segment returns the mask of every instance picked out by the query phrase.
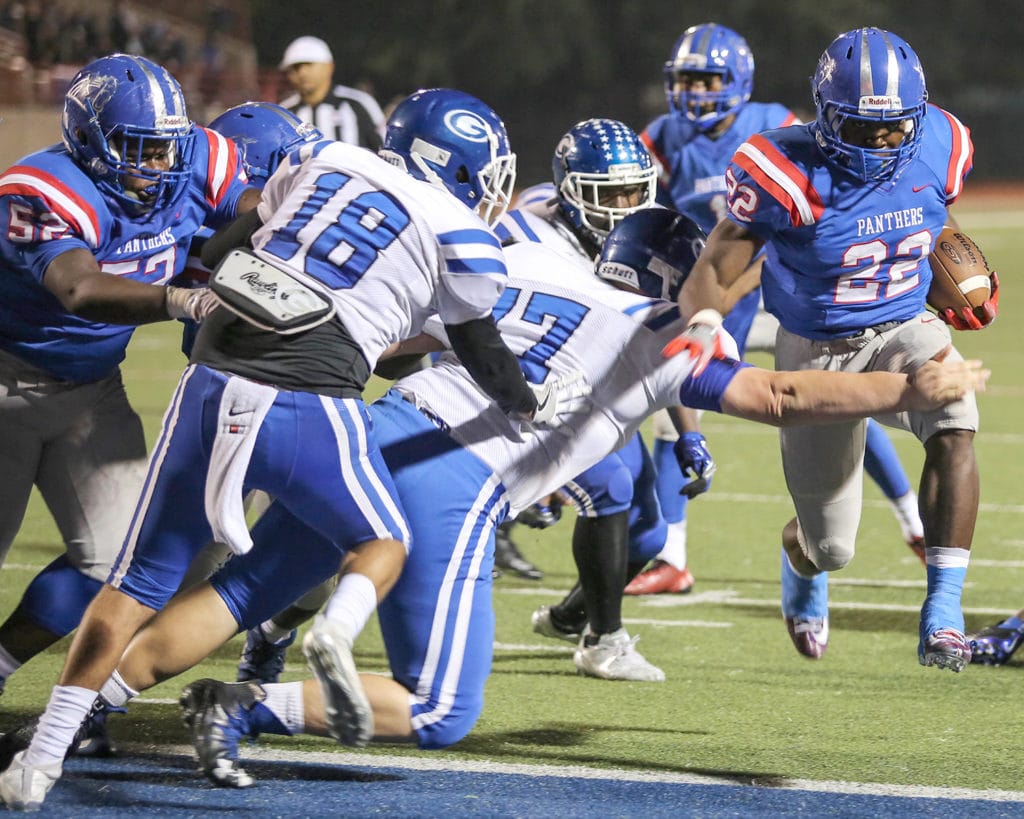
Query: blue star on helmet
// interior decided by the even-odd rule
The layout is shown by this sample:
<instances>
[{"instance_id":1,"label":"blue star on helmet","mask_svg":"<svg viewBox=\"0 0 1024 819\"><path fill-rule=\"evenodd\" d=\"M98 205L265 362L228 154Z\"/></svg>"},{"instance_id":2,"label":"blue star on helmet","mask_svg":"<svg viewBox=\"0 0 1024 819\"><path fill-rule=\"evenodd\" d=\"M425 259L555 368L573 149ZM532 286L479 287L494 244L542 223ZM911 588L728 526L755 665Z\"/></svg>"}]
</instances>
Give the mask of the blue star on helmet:
<instances>
[{"instance_id":1,"label":"blue star on helmet","mask_svg":"<svg viewBox=\"0 0 1024 819\"><path fill-rule=\"evenodd\" d=\"M822 57L819 69L820 77L819 86L824 83L829 82L832 80L837 65L835 60L829 53Z\"/></svg>"}]
</instances>

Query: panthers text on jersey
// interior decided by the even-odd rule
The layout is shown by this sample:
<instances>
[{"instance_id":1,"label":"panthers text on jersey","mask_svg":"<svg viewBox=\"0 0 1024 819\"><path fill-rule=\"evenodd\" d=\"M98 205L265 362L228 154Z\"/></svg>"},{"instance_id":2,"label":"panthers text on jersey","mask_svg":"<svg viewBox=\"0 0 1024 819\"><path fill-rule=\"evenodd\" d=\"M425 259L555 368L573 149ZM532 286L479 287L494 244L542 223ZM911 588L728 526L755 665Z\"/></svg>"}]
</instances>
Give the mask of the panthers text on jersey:
<instances>
[{"instance_id":1,"label":"panthers text on jersey","mask_svg":"<svg viewBox=\"0 0 1024 819\"><path fill-rule=\"evenodd\" d=\"M892 321L907 321L923 311L932 274L927 259L944 225L948 206L957 198L972 164L973 149L968 130L956 117L936 106L929 104L918 155L891 180L866 186L825 157L816 143L813 125L790 127L756 135L739 148L729 168L729 217L766 241L767 255L761 278L766 308L791 332L810 338L824 339L853 334L865 328Z\"/></svg>"},{"instance_id":2,"label":"panthers text on jersey","mask_svg":"<svg viewBox=\"0 0 1024 819\"><path fill-rule=\"evenodd\" d=\"M134 327L93 322L70 315L42 283L45 272L55 257L76 248L92 252L103 272L151 284L164 285L184 269L191 239L203 223L216 226L232 219L246 183L234 144L217 133L198 127L191 179L186 193L171 208L155 209L133 218L114 201L103 196L90 178L59 144L23 158L0 177L0 337L1 348L60 379L75 382L96 381L111 373L121 362Z\"/></svg>"},{"instance_id":3,"label":"panthers text on jersey","mask_svg":"<svg viewBox=\"0 0 1024 819\"><path fill-rule=\"evenodd\" d=\"M726 214L726 189L725 170L736 149L752 135L765 130L788 126L798 121L794 114L781 104L750 102L740 108L734 121L727 130L713 139L686 118L674 113L663 114L648 125L640 135L652 156L660 166L659 201L689 216L708 234Z\"/></svg>"}]
</instances>

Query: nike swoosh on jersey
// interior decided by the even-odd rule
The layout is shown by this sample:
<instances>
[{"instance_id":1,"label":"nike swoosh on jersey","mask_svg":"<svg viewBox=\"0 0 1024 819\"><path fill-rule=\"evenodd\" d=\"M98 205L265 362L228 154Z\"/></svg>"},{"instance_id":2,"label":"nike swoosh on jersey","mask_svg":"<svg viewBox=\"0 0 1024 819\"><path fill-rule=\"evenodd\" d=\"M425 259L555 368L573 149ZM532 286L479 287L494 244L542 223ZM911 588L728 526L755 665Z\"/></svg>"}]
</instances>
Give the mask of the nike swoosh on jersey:
<instances>
[{"instance_id":1,"label":"nike swoosh on jersey","mask_svg":"<svg viewBox=\"0 0 1024 819\"><path fill-rule=\"evenodd\" d=\"M926 184L921 186L912 186L912 193L918 193L930 187L930 185Z\"/></svg>"}]
</instances>

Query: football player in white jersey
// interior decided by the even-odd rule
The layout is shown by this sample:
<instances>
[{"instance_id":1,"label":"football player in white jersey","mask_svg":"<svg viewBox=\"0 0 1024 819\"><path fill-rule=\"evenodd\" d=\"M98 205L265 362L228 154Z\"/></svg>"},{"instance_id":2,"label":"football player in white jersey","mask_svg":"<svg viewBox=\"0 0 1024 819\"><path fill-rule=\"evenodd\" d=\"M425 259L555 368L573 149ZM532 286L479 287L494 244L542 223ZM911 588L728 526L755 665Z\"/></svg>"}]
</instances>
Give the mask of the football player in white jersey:
<instances>
[{"instance_id":1,"label":"football player in white jersey","mask_svg":"<svg viewBox=\"0 0 1024 819\"><path fill-rule=\"evenodd\" d=\"M349 654L352 642L400 572L409 545L408 526L370 425L360 393L381 353L404 338L418 334L428 316L438 315L480 387L508 414L510 427L549 418L551 390L540 388L540 403L499 335L491 312L507 281L503 253L488 225L506 209L516 173L504 126L493 110L472 96L448 89L429 89L412 94L391 114L383 160L358 147L327 140L303 146L283 163L264 188L259 207L213 236L203 248L203 262L217 269L210 282L220 304L202 324L191 357L168 410L133 521L108 581L85 613L57 685L27 750L18 754L0 778L0 795L10 806L37 807L59 776L65 751L135 631L167 603L198 550L213 537L241 554L252 548L241 502L247 491L261 488L334 544L336 567L345 559L344 573L324 614L308 635L305 649L325 688L325 699L345 704L346 742L363 742L372 728L368 706L359 711L358 680ZM233 249L246 243L254 252Z\"/></svg>"},{"instance_id":2,"label":"football player in white jersey","mask_svg":"<svg viewBox=\"0 0 1024 819\"><path fill-rule=\"evenodd\" d=\"M618 450L575 477L559 492L578 509L571 543L580 580L563 600L554 605L540 607L533 615L534 632L580 644L573 658L578 670L585 675L632 681L664 681L664 674L632 647L610 663L601 661L604 653L599 644L622 631L621 612L622 594L626 581L664 546L667 530L656 493L654 464L639 433ZM652 159L637 134L618 120L595 118L578 122L561 137L552 156L553 180L548 196L533 188L521 195L524 204L506 214L496 230L504 242L531 242L546 245L589 273L593 270L593 260L610 230L626 215L654 205L656 174ZM690 420L695 426L695 413L690 412Z\"/></svg>"},{"instance_id":3,"label":"football player in white jersey","mask_svg":"<svg viewBox=\"0 0 1024 819\"><path fill-rule=\"evenodd\" d=\"M860 375L770 372L735 361L712 361L698 378L687 356L663 357L662 348L685 324L666 297L672 295L693 259L693 222L671 211L655 208L628 217L610 236L597 271L607 282L540 245L524 243L507 248L511 280L496 309L500 329L526 370L544 370L546 383L561 383L559 410L574 420L524 436L510 426L506 415L483 396L456 357L446 353L435 366L402 379L369 409L417 541L401 577L378 611L393 676L361 675L372 709L376 739L413 741L426 750L445 747L467 735L481 712L494 638L494 618L490 595L494 529L501 520L549 493L630 438L653 409L680 402L774 424L838 420L886 409L932 406L961 397L977 379L961 361L950 369L933 361L913 378L891 373ZM272 506L254 529L255 551L234 559L195 595L177 598L138 635L118 668L137 690L185 670L244 624L258 621L273 602L253 594L270 577L280 586L272 595L290 596L335 569L330 543L279 506ZM344 735L335 704L325 703L314 680L262 685L201 680L186 687L181 700L204 772L219 785L246 786L254 780L236 765L239 740L264 732ZM293 561L288 547L302 543L304 561ZM627 651L628 635L615 648Z\"/></svg>"}]
</instances>

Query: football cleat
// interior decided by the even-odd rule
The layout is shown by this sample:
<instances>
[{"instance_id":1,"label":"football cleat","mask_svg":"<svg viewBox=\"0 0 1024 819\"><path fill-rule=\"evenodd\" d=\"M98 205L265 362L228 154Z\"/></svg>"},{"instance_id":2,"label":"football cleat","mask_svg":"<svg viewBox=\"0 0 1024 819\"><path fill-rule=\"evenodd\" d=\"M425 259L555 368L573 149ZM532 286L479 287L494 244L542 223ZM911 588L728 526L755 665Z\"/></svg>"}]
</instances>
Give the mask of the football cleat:
<instances>
[{"instance_id":1,"label":"football cleat","mask_svg":"<svg viewBox=\"0 0 1024 819\"><path fill-rule=\"evenodd\" d=\"M117 752L107 732L106 717L108 713L126 713L127 708L111 706L99 697L83 721L66 753L65 759L75 755L100 758L114 756ZM34 717L8 731L0 737L0 770L7 768L17 753L27 750L37 727L39 718Z\"/></svg>"},{"instance_id":2,"label":"football cleat","mask_svg":"<svg viewBox=\"0 0 1024 819\"><path fill-rule=\"evenodd\" d=\"M953 628L943 628L933 632L919 644L918 654L920 664L926 666L936 666L956 672L962 671L965 666L971 662L972 652L964 634L960 630Z\"/></svg>"},{"instance_id":3,"label":"football cleat","mask_svg":"<svg viewBox=\"0 0 1024 819\"><path fill-rule=\"evenodd\" d=\"M524 579L539 580L543 578L543 572L521 554L509 534L513 522L506 522L498 527L495 534L495 553L494 560L495 566L501 569L514 572Z\"/></svg>"},{"instance_id":4,"label":"football cleat","mask_svg":"<svg viewBox=\"0 0 1024 819\"><path fill-rule=\"evenodd\" d=\"M224 787L243 788L253 785L256 781L238 763L238 746L241 739L255 739L258 735L251 713L253 707L267 697L264 688L255 682L226 683L210 679L202 679L188 685L182 692L179 701L185 726L190 729L195 753L201 770L214 784Z\"/></svg>"},{"instance_id":5,"label":"football cleat","mask_svg":"<svg viewBox=\"0 0 1024 819\"><path fill-rule=\"evenodd\" d=\"M26 752L20 751L13 759L10 765L0 776L0 798L11 810L28 811L35 811L40 809L47 794L62 774L62 762L58 761L46 765L35 767L25 766L23 759Z\"/></svg>"},{"instance_id":6,"label":"football cleat","mask_svg":"<svg viewBox=\"0 0 1024 819\"><path fill-rule=\"evenodd\" d=\"M615 680L645 682L665 682L664 671L650 663L635 648L639 637L630 637L623 627L614 632L600 635L598 642L590 647L582 642L574 654L574 663L580 675L609 680Z\"/></svg>"},{"instance_id":7,"label":"football cleat","mask_svg":"<svg viewBox=\"0 0 1024 819\"><path fill-rule=\"evenodd\" d=\"M534 632L550 638L559 639L576 644L580 641L581 631L570 628L564 628L553 619L551 607L547 606L542 606L531 614L532 629Z\"/></svg>"},{"instance_id":8,"label":"football cleat","mask_svg":"<svg viewBox=\"0 0 1024 819\"><path fill-rule=\"evenodd\" d=\"M245 646L238 665L236 682L254 681L264 683L276 683L284 668L287 648L294 643L298 632L294 628L285 639L275 643L268 640L259 625L247 631Z\"/></svg>"},{"instance_id":9,"label":"football cleat","mask_svg":"<svg viewBox=\"0 0 1024 819\"><path fill-rule=\"evenodd\" d=\"M311 668L318 680L323 697L327 724L332 737L342 744L351 747L361 747L368 744L374 733L373 714L354 663L351 642L338 627L322 615L318 615L304 639L303 650Z\"/></svg>"},{"instance_id":10,"label":"football cleat","mask_svg":"<svg viewBox=\"0 0 1024 819\"><path fill-rule=\"evenodd\" d=\"M75 736L71 753L81 756L102 758L116 755L117 751L108 733L106 721L109 713L126 713L127 709L123 706L119 707L110 706L104 699L98 697L89 712Z\"/></svg>"},{"instance_id":11,"label":"football cleat","mask_svg":"<svg viewBox=\"0 0 1024 819\"><path fill-rule=\"evenodd\" d=\"M922 563L926 565L925 541L923 537L917 536L907 540L907 545L915 555L919 558Z\"/></svg>"},{"instance_id":12,"label":"football cleat","mask_svg":"<svg viewBox=\"0 0 1024 819\"><path fill-rule=\"evenodd\" d=\"M828 617L818 618L797 616L784 618L789 635L798 653L810 659L818 659L823 656L828 646L829 632Z\"/></svg>"},{"instance_id":13,"label":"football cleat","mask_svg":"<svg viewBox=\"0 0 1024 819\"><path fill-rule=\"evenodd\" d=\"M624 594L629 595L643 595L665 593L674 593L685 594L691 591L695 581L693 576L687 567L679 569L662 560L655 560L650 567L636 575L625 587Z\"/></svg>"},{"instance_id":14,"label":"football cleat","mask_svg":"<svg viewBox=\"0 0 1024 819\"><path fill-rule=\"evenodd\" d=\"M971 651L971 662L976 664L993 665L1002 665L1008 662L1024 640L1024 623L1019 617L1015 616L987 627L978 632L967 635Z\"/></svg>"}]
</instances>

